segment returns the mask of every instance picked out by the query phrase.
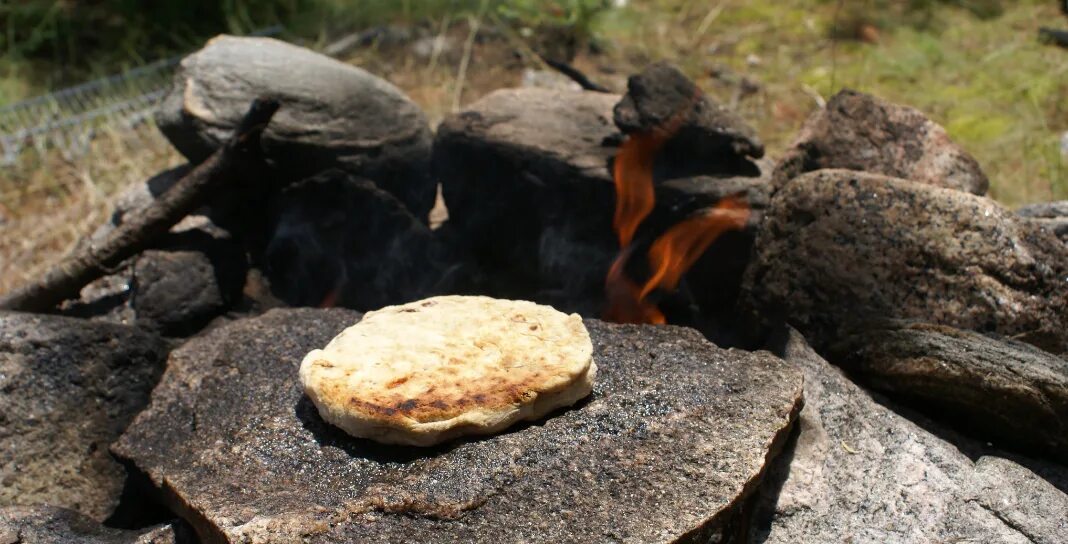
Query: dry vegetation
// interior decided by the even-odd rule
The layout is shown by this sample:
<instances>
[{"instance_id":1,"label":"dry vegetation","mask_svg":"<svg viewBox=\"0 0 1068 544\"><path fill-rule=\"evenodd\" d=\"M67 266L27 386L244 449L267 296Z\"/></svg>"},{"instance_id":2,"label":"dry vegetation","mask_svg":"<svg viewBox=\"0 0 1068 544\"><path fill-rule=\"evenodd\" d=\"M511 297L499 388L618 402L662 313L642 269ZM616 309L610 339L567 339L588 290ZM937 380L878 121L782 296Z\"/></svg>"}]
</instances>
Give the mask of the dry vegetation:
<instances>
[{"instance_id":1,"label":"dry vegetation","mask_svg":"<svg viewBox=\"0 0 1068 544\"><path fill-rule=\"evenodd\" d=\"M836 90L846 85L921 109L946 126L950 133L979 160L992 180L991 195L1008 205L1068 198L1068 161L1059 149L1060 134L1068 130L1068 52L1037 43L1036 28L1061 19L1055 1L1008 2L1002 15L985 19L954 5L937 4L919 24L889 11L872 12L881 2L834 3L792 0L759 2L658 0L637 2L586 21L594 31L594 53L584 49L573 62L593 79L615 89L623 89L626 75L653 59L666 58L679 64L708 92L739 110L759 131L774 157L791 139L808 114ZM87 156L67 160L55 152L25 157L20 165L0 171L0 293L35 275L108 217L110 200L124 188L182 160L149 123L131 132L106 131L95 139ZM483 7L458 14L419 18L430 34L443 36L452 45L429 55L418 55L407 45L366 47L344 58L396 83L427 111L432 123L494 88L521 85L524 68L545 69L531 51L545 35L503 24L498 12ZM493 30L474 40L475 27Z\"/></svg>"}]
</instances>

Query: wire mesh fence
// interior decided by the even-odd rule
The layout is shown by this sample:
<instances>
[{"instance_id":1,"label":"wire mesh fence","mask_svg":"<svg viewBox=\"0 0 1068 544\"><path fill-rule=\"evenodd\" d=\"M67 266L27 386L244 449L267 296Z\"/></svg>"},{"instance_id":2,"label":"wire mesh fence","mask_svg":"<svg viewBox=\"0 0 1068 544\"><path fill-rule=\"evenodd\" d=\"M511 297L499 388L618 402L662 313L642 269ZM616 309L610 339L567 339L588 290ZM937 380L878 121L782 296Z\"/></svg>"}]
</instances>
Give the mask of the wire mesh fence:
<instances>
[{"instance_id":1,"label":"wire mesh fence","mask_svg":"<svg viewBox=\"0 0 1068 544\"><path fill-rule=\"evenodd\" d=\"M41 153L52 148L66 160L73 161L86 154L90 141L103 129L129 129L147 121L170 85L176 68L182 57L175 56L122 72L10 105L0 107L0 167L12 167L20 163L20 157L29 152ZM274 26L251 33L257 36L269 36L279 34L282 27Z\"/></svg>"}]
</instances>

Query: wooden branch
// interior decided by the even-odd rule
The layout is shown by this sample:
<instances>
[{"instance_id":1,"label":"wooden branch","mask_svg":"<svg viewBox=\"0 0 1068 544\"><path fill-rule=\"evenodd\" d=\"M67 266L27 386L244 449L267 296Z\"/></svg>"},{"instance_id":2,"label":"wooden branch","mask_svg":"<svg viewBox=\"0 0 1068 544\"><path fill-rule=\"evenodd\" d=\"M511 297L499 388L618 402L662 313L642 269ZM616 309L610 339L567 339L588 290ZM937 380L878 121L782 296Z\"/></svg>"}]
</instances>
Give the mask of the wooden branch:
<instances>
[{"instance_id":1,"label":"wooden branch","mask_svg":"<svg viewBox=\"0 0 1068 544\"><path fill-rule=\"evenodd\" d=\"M39 279L0 298L0 309L35 312L46 312L52 310L63 301L78 297L82 288L147 247L184 217L209 201L212 196L230 184L248 167L261 159L260 137L280 105L274 99L260 98L254 101L228 141L224 145L165 192L148 207L133 215L112 231L100 245L91 244L60 262Z\"/></svg>"},{"instance_id":2,"label":"wooden branch","mask_svg":"<svg viewBox=\"0 0 1068 544\"><path fill-rule=\"evenodd\" d=\"M546 56L539 53L539 57L549 66L576 82L585 90L606 93L610 93L610 90L592 81L583 73L573 66L567 63L551 59Z\"/></svg>"}]
</instances>

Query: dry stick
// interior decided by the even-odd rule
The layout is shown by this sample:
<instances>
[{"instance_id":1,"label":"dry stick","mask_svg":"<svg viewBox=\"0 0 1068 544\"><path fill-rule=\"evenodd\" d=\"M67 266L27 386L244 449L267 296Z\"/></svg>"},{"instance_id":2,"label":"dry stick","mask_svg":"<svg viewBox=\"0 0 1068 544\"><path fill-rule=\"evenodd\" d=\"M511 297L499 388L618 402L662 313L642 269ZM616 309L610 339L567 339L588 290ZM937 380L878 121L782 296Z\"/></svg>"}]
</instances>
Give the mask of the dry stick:
<instances>
[{"instance_id":1,"label":"dry stick","mask_svg":"<svg viewBox=\"0 0 1068 544\"><path fill-rule=\"evenodd\" d=\"M0 298L0 309L36 312L47 312L65 300L77 297L82 288L148 246L155 239L166 232L181 219L207 202L213 194L230 183L259 151L260 136L279 107L278 102L272 99L261 98L254 101L229 141L146 208L115 228L101 244L84 247L52 268L41 279Z\"/></svg>"},{"instance_id":2,"label":"dry stick","mask_svg":"<svg viewBox=\"0 0 1068 544\"><path fill-rule=\"evenodd\" d=\"M478 16L469 18L470 30L469 36L465 43L463 54L458 71L456 87L452 108L453 113L460 111L463 91L466 81L466 75L472 52L473 47L481 22L482 15L485 7L485 2L483 0Z\"/></svg>"},{"instance_id":3,"label":"dry stick","mask_svg":"<svg viewBox=\"0 0 1068 544\"><path fill-rule=\"evenodd\" d=\"M550 67L566 76L579 85L584 90L606 93L610 93L610 90L590 80L586 75L576 68L568 63L551 59L540 53L537 55Z\"/></svg>"}]
</instances>

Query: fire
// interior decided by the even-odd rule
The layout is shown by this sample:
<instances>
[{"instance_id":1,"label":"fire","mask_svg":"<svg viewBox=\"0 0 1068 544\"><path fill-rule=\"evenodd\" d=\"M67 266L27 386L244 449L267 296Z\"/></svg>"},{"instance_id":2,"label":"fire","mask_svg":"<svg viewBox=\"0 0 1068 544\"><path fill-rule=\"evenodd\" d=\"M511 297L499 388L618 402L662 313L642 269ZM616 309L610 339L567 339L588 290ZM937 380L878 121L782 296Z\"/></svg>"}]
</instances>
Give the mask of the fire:
<instances>
[{"instance_id":1,"label":"fire","mask_svg":"<svg viewBox=\"0 0 1068 544\"><path fill-rule=\"evenodd\" d=\"M654 272L639 294L639 298L645 299L656 288L674 290L682 276L717 238L728 230L736 230L744 228L750 213L746 202L735 196L723 199L712 209L701 215L689 218L671 227L653 243L648 254L651 268Z\"/></svg>"},{"instance_id":2,"label":"fire","mask_svg":"<svg viewBox=\"0 0 1068 544\"><path fill-rule=\"evenodd\" d=\"M653 185L653 161L665 138L656 132L639 134L623 142L614 164L614 179L616 191L616 206L613 221L613 226L622 248L628 247L639 225L653 209L655 201Z\"/></svg>"},{"instance_id":3,"label":"fire","mask_svg":"<svg viewBox=\"0 0 1068 544\"><path fill-rule=\"evenodd\" d=\"M653 165L656 154L675 131L683 115L676 115L664 128L630 136L622 145L614 164L614 179L617 195L613 226L620 243L621 251L610 268L606 281L606 292L609 304L604 318L615 322L664 324L667 318L648 297L656 290L675 290L684 274L716 239L726 231L743 228L749 218L750 211L746 202L738 196L727 197L702 214L687 219L673 226L653 242L648 253L650 277L641 287L627 276L624 269L634 250L632 242L638 227L654 208Z\"/></svg>"},{"instance_id":4,"label":"fire","mask_svg":"<svg viewBox=\"0 0 1068 544\"><path fill-rule=\"evenodd\" d=\"M606 320L619 323L645 323L662 324L666 323L666 318L656 305L646 300L641 294L642 288L627 277L623 270L633 248L627 248L620 253L610 268L606 282L606 291L610 303L605 315Z\"/></svg>"}]
</instances>

